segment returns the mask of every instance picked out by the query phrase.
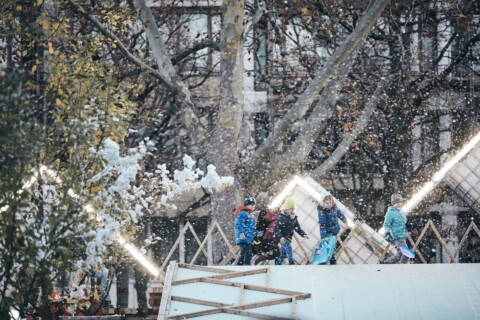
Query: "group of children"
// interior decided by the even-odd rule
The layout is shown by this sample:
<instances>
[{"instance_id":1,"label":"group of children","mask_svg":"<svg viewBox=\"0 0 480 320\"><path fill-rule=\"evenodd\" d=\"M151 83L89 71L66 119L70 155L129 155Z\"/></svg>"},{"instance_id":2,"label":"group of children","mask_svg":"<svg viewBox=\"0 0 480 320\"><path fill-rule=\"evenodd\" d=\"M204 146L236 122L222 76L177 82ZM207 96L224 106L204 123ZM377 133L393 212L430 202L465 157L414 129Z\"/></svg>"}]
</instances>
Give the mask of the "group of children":
<instances>
[{"instance_id":1,"label":"group of children","mask_svg":"<svg viewBox=\"0 0 480 320\"><path fill-rule=\"evenodd\" d=\"M295 232L304 238L309 239L308 235L301 227L295 212L296 208L296 204L293 198L289 197L285 199L281 209L273 210L261 210L257 221L254 215L256 202L253 196L247 195L244 200L243 205L238 206L235 210L235 240L240 248L240 257L236 265L249 265L254 254L258 255L253 263L257 264L262 261L275 259L275 265L283 265L286 259L289 264L294 264L292 253L291 241ZM317 205L318 220L321 238L323 239L328 236L336 236L340 229L338 218L346 223L346 219L342 212L336 207L332 196L328 195L323 198L323 204ZM333 253L330 264L336 264L335 256Z\"/></svg>"},{"instance_id":2,"label":"group of children","mask_svg":"<svg viewBox=\"0 0 480 320\"><path fill-rule=\"evenodd\" d=\"M294 264L291 243L295 231L304 238L309 239L308 235L301 227L295 212L296 206L294 199L290 197L286 198L281 208L274 210L260 210L257 221L254 214L256 203L255 198L248 194L244 199L244 203L235 209L235 243L240 246L240 257L236 265L250 265L253 255L257 254L254 265L266 260L275 260L276 265L284 264L286 259L289 264ZM394 240L398 246L406 246L406 239L408 235L406 228L407 216L401 209L404 200L401 195L396 193L391 196L391 206L388 210L384 220L385 236ZM336 237L340 230L339 219L346 223L346 217L337 207L332 196L328 194L317 207L318 219L321 240L330 237ZM408 263L409 259L398 250L397 254L379 263ZM334 252L330 259L329 264L336 264L336 258Z\"/></svg>"}]
</instances>

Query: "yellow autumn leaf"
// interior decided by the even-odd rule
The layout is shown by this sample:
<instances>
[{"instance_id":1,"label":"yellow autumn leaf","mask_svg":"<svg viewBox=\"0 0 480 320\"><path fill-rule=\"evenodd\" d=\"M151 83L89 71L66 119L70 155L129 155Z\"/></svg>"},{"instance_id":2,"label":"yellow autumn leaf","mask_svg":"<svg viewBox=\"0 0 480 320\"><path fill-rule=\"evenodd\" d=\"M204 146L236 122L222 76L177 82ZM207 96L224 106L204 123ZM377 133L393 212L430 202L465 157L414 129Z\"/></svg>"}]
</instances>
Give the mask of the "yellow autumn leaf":
<instances>
[{"instance_id":1,"label":"yellow autumn leaf","mask_svg":"<svg viewBox=\"0 0 480 320\"><path fill-rule=\"evenodd\" d=\"M94 194L95 194L100 191L104 189L103 186L96 185L96 186L91 187L91 193Z\"/></svg>"},{"instance_id":2,"label":"yellow autumn leaf","mask_svg":"<svg viewBox=\"0 0 480 320\"><path fill-rule=\"evenodd\" d=\"M61 99L57 98L56 97L55 103L59 106L64 107L66 105Z\"/></svg>"},{"instance_id":3,"label":"yellow autumn leaf","mask_svg":"<svg viewBox=\"0 0 480 320\"><path fill-rule=\"evenodd\" d=\"M43 4L43 0L37 0L37 6L39 7Z\"/></svg>"},{"instance_id":4,"label":"yellow autumn leaf","mask_svg":"<svg viewBox=\"0 0 480 320\"><path fill-rule=\"evenodd\" d=\"M53 47L51 42L48 42L48 52L51 54L55 53L54 52Z\"/></svg>"},{"instance_id":5,"label":"yellow autumn leaf","mask_svg":"<svg viewBox=\"0 0 480 320\"><path fill-rule=\"evenodd\" d=\"M24 57L29 53L27 52L29 51L25 50L23 51L22 52L22 56Z\"/></svg>"},{"instance_id":6,"label":"yellow autumn leaf","mask_svg":"<svg viewBox=\"0 0 480 320\"><path fill-rule=\"evenodd\" d=\"M37 65L34 65L31 70L32 74L33 73L36 71L37 67Z\"/></svg>"}]
</instances>

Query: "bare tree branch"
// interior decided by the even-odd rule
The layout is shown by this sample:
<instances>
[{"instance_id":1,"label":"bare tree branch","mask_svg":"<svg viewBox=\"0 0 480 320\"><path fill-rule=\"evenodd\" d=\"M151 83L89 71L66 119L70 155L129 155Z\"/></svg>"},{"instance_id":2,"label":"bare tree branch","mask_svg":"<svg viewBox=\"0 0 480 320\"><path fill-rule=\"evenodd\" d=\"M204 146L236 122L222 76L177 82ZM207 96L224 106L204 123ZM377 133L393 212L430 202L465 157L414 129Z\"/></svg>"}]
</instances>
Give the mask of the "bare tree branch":
<instances>
[{"instance_id":1,"label":"bare tree branch","mask_svg":"<svg viewBox=\"0 0 480 320\"><path fill-rule=\"evenodd\" d=\"M344 77L331 80L321 94L314 109L308 119L307 123L302 131L296 139L294 145L284 154L269 163L263 163L259 166L246 169L251 171L246 176L253 180L248 183L253 185L268 183L267 177L276 177L280 175L284 175L288 172L293 172L297 169L302 166L311 150L317 136L324 129L327 120L331 117L339 94L342 90L345 78L355 60L356 55L348 58L346 62L340 66L338 73L344 75Z\"/></svg>"},{"instance_id":2,"label":"bare tree branch","mask_svg":"<svg viewBox=\"0 0 480 320\"><path fill-rule=\"evenodd\" d=\"M185 49L184 50L173 57L172 56L171 62L174 66L176 64L191 54L198 51L208 47L208 48L212 48L216 50L216 51L220 51L219 43L212 40L204 40L192 46Z\"/></svg>"},{"instance_id":3,"label":"bare tree branch","mask_svg":"<svg viewBox=\"0 0 480 320\"><path fill-rule=\"evenodd\" d=\"M372 0L367 9L364 15L353 32L349 35L338 49L328 60L324 66L310 83L305 91L299 98L294 105L289 111L277 124L273 132L259 148L248 165L250 167L256 167L261 165L270 155L276 147L288 133L290 127L294 124L296 120L302 118L315 100L320 92L336 72L341 64L350 56L357 51L360 45L371 30L384 9L390 0Z\"/></svg>"},{"instance_id":4,"label":"bare tree branch","mask_svg":"<svg viewBox=\"0 0 480 320\"><path fill-rule=\"evenodd\" d=\"M154 77L158 79L170 90L174 92L178 90L175 86L165 75L154 69L133 55L116 35L109 30L99 21L94 17L89 14L84 8L72 0L67 0L71 7L74 12L83 16L95 26L104 36L113 41L115 45L123 54L129 61L142 68L150 72Z\"/></svg>"},{"instance_id":5,"label":"bare tree branch","mask_svg":"<svg viewBox=\"0 0 480 320\"><path fill-rule=\"evenodd\" d=\"M341 142L332 154L326 161L313 171L312 175L314 179L317 179L324 176L340 161L347 152L349 148L354 141L364 129L368 122L373 112L376 108L378 104L380 97L385 90L388 84L391 80L391 78L386 78L379 85L363 111L352 131L345 135Z\"/></svg>"}]
</instances>

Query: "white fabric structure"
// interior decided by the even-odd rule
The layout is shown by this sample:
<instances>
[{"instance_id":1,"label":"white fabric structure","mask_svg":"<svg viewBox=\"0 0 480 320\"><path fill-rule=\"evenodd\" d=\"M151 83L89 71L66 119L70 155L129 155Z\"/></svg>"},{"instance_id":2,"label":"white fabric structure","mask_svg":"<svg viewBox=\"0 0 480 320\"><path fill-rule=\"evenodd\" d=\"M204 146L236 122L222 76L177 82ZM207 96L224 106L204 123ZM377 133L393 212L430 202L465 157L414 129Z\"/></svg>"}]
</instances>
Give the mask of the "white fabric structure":
<instances>
[{"instance_id":1,"label":"white fabric structure","mask_svg":"<svg viewBox=\"0 0 480 320\"><path fill-rule=\"evenodd\" d=\"M447 184L469 205L478 213L480 213L480 147L477 146L461 161L448 173L446 180Z\"/></svg>"},{"instance_id":2,"label":"white fabric structure","mask_svg":"<svg viewBox=\"0 0 480 320\"><path fill-rule=\"evenodd\" d=\"M313 320L317 319L342 320L414 320L421 319L448 320L453 319L472 320L480 318L480 264L394 265L297 266L204 267L174 264L169 265L158 320L191 318L202 319L292 319Z\"/></svg>"}]
</instances>

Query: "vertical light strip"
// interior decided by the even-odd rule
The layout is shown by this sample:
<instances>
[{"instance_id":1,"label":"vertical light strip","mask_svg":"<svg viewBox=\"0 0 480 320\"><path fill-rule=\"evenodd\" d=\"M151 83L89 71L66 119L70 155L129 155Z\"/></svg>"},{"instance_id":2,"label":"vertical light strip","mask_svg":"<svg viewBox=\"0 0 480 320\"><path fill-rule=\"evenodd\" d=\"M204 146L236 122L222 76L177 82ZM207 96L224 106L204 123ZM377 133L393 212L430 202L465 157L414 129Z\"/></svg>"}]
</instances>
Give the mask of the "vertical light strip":
<instances>
[{"instance_id":1,"label":"vertical light strip","mask_svg":"<svg viewBox=\"0 0 480 320\"><path fill-rule=\"evenodd\" d=\"M139 250L134 246L126 241L123 237L117 234L117 238L116 240L137 260L154 276L157 277L160 275L160 269L153 263Z\"/></svg>"},{"instance_id":2,"label":"vertical light strip","mask_svg":"<svg viewBox=\"0 0 480 320\"><path fill-rule=\"evenodd\" d=\"M480 132L470 140L457 154L442 167L439 171L434 174L432 179L423 186L422 189L415 194L413 196L402 208L402 210L408 213L411 210L427 196L444 178L449 171L466 155L471 151L480 140Z\"/></svg>"},{"instance_id":3,"label":"vertical light strip","mask_svg":"<svg viewBox=\"0 0 480 320\"><path fill-rule=\"evenodd\" d=\"M293 180L291 180L281 193L276 197L274 199L269 206L270 209L277 208L281 205L283 201L287 196L294 188L296 186L296 182L293 178Z\"/></svg>"}]
</instances>

